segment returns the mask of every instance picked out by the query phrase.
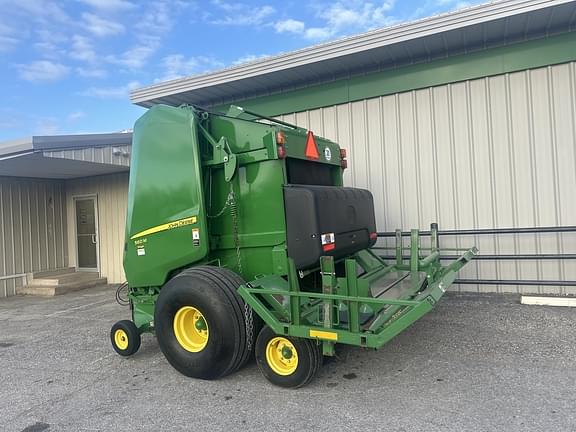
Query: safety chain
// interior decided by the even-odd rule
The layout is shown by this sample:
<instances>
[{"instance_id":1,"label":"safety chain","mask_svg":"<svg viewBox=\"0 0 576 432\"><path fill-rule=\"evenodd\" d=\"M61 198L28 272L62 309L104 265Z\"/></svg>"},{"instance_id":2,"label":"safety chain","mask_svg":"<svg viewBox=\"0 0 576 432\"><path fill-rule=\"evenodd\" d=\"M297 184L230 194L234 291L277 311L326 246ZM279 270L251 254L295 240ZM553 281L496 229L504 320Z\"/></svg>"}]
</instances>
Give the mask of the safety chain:
<instances>
[{"instance_id":1,"label":"safety chain","mask_svg":"<svg viewBox=\"0 0 576 432\"><path fill-rule=\"evenodd\" d=\"M229 207L233 225L233 235L236 252L238 273L243 274L240 247L238 221L238 208L235 193L233 189L232 183L230 183L230 191L225 206L220 213L222 215L226 207ZM244 301L244 313L248 352L252 351L254 327L253 322L253 309Z\"/></svg>"},{"instance_id":2,"label":"safety chain","mask_svg":"<svg viewBox=\"0 0 576 432\"><path fill-rule=\"evenodd\" d=\"M232 205L232 204L235 200L235 196L232 188L232 184L230 184L230 191L224 204L222 208L217 214L213 215L207 215L208 218L217 218L223 215L228 207Z\"/></svg>"}]
</instances>

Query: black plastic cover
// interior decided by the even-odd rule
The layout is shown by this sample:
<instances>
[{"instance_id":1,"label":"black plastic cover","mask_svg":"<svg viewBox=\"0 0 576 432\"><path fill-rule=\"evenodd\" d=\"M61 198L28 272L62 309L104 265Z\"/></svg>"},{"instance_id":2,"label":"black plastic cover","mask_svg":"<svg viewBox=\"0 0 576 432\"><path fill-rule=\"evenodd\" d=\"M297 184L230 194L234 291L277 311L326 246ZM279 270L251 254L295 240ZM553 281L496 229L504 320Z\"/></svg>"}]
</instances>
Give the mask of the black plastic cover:
<instances>
[{"instance_id":1,"label":"black plastic cover","mask_svg":"<svg viewBox=\"0 0 576 432\"><path fill-rule=\"evenodd\" d=\"M294 260L297 269L303 269L318 266L320 257L326 255L342 258L374 245L376 241L376 230L373 199L371 192L367 190L347 187L300 185L285 185L284 190L286 221L287 225L287 240L288 256Z\"/></svg>"}]
</instances>

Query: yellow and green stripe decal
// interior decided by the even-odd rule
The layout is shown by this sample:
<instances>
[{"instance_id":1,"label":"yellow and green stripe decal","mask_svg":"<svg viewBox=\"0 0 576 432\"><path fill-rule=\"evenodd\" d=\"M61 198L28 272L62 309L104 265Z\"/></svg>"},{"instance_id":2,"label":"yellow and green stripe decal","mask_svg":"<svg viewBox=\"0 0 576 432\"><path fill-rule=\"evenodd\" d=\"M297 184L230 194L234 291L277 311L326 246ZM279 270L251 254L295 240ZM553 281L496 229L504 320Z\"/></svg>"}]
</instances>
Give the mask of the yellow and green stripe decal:
<instances>
[{"instance_id":1,"label":"yellow and green stripe decal","mask_svg":"<svg viewBox=\"0 0 576 432\"><path fill-rule=\"evenodd\" d=\"M189 217L175 221L159 225L145 230L135 234L131 236L131 240L132 240L152 234L188 225L195 224L198 219L194 216Z\"/></svg>"}]
</instances>

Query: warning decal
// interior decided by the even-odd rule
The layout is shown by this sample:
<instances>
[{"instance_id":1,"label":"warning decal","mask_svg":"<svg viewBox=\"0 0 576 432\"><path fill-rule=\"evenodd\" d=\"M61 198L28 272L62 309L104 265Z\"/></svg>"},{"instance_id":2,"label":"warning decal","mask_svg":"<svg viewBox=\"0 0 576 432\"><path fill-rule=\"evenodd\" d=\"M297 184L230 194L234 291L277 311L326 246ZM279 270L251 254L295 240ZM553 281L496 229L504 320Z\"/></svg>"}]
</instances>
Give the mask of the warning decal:
<instances>
[{"instance_id":1,"label":"warning decal","mask_svg":"<svg viewBox=\"0 0 576 432\"><path fill-rule=\"evenodd\" d=\"M335 249L335 234L333 233L324 233L326 234L321 234L321 240L322 246L324 251L329 251Z\"/></svg>"},{"instance_id":2,"label":"warning decal","mask_svg":"<svg viewBox=\"0 0 576 432\"><path fill-rule=\"evenodd\" d=\"M199 229L197 228L193 228L192 231L193 246L199 246L200 244L200 236Z\"/></svg>"}]
</instances>

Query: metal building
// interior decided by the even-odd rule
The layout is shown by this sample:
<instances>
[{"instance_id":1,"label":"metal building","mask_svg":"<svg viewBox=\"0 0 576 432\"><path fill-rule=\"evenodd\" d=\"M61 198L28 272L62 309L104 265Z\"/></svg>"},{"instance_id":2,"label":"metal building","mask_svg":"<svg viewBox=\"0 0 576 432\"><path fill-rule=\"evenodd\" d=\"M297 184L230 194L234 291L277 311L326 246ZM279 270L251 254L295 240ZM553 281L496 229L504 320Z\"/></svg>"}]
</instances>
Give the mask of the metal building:
<instances>
[{"instance_id":1,"label":"metal building","mask_svg":"<svg viewBox=\"0 0 576 432\"><path fill-rule=\"evenodd\" d=\"M0 144L0 297L13 295L30 280L35 273L71 267L79 271L97 273L112 283L123 282L122 258L124 225L126 209L130 146L132 137L131 133L110 134L78 135L42 137L37 136Z\"/></svg>"},{"instance_id":2,"label":"metal building","mask_svg":"<svg viewBox=\"0 0 576 432\"><path fill-rule=\"evenodd\" d=\"M400 227L426 229L430 222L437 221L442 230L466 231L469 235L443 235L442 243L460 248L475 243L484 255L507 256L503 259L478 260L460 276L470 281L459 289L576 294L576 201L573 197L576 186L576 2L564 0L505 0L378 30L198 76L169 81L133 91L131 100L140 106L194 104L218 110L231 103L305 127L348 148L350 164L345 176L346 183L372 190L376 201L378 229L384 232ZM62 180L18 180L0 177L2 217L0 271L0 295L11 295L19 282L11 277L39 268L64 265L78 266L74 197L97 196L98 246L98 271L112 282L122 281L121 259L127 176L127 157L103 164L125 172L94 177L85 171L79 180L69 176ZM0 158L0 176L22 175L17 166ZM21 206L20 194L39 197L35 204ZM36 223L47 226L36 227L32 242L21 232ZM66 157L64 151L42 152L44 158ZM503 280L529 280L531 285L494 283ZM99 164L88 149L77 155ZM46 190L51 190L51 211L46 211ZM40 252L28 252L37 244L41 245ZM481 285L470 283L478 278L486 281ZM35 171L34 177L52 178ZM14 222L23 211L21 225ZM18 235L26 246L18 246ZM68 160L77 158L68 151ZM127 146L119 154L130 153Z\"/></svg>"}]
</instances>

